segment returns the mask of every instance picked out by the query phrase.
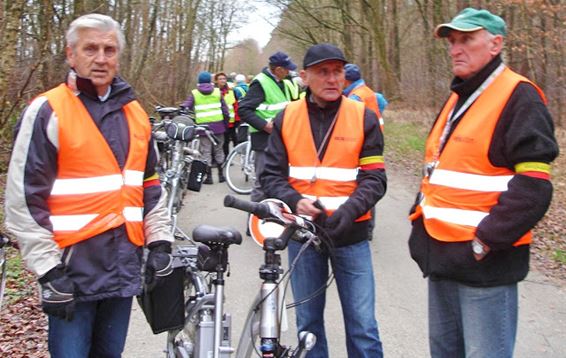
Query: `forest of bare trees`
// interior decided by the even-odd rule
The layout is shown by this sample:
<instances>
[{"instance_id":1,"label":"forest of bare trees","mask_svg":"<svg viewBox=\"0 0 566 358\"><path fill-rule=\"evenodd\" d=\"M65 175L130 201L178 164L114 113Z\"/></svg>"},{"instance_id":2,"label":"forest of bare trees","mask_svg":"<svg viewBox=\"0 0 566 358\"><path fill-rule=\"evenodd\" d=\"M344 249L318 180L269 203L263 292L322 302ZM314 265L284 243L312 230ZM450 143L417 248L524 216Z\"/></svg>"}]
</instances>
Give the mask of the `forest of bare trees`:
<instances>
[{"instance_id":1,"label":"forest of bare trees","mask_svg":"<svg viewBox=\"0 0 566 358\"><path fill-rule=\"evenodd\" d=\"M148 109L155 104L175 105L181 101L192 87L198 71L205 69L213 72L223 70L253 74L260 70L269 54L277 50L288 51L299 65L305 49L315 42L332 42L342 47L350 60L360 65L367 82L377 90L383 91L390 100L412 108L435 108L446 98L451 75L445 42L433 39L432 32L437 24L449 21L462 7L471 6L488 8L506 19L509 29L506 41L505 60L511 67L537 82L549 97L551 111L558 126L564 126L566 119L566 63L564 52L566 37L566 11L563 0L331 0L235 0L231 1L209 0L76 0L2 0L0 10L0 135L7 138L15 119L27 101L62 80L67 70L64 55L64 33L72 19L90 11L109 14L121 23L126 36L127 45L121 60L121 75L134 86L141 101ZM253 11L267 4L279 8L282 14L271 40L262 52L253 38L232 44L229 39L243 23L261 14Z\"/></svg>"},{"instance_id":2,"label":"forest of bare trees","mask_svg":"<svg viewBox=\"0 0 566 358\"><path fill-rule=\"evenodd\" d=\"M366 81L373 87L384 92L388 98L400 101L403 105L415 108L424 107L438 108L447 97L451 74L445 41L432 38L433 30L438 24L447 22L460 10L469 6L486 8L503 17L507 21L508 32L504 57L507 64L517 71L535 81L545 92L549 100L549 106L557 124L563 126L566 120L566 62L564 50L566 43L566 7L563 0L411 0L403 1L391 0L266 0L284 10L282 19L276 30L277 36L294 48L293 54L298 58L308 44L320 42L333 42L344 48L347 59L361 66Z\"/></svg>"}]
</instances>

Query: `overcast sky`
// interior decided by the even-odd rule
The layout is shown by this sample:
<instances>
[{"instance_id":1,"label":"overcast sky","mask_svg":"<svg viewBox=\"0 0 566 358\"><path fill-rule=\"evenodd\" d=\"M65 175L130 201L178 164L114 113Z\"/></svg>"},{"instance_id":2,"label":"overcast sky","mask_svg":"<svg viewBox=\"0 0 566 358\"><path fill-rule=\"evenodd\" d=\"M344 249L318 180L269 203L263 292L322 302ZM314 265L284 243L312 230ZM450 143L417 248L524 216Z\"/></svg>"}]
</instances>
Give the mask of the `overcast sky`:
<instances>
[{"instance_id":1,"label":"overcast sky","mask_svg":"<svg viewBox=\"0 0 566 358\"><path fill-rule=\"evenodd\" d=\"M247 23L243 27L236 31L229 37L230 41L236 43L247 38L254 38L259 44L260 48L263 48L269 41L271 37L271 33L278 20L279 12L277 8L264 3L259 4L256 1L256 10L248 15Z\"/></svg>"}]
</instances>

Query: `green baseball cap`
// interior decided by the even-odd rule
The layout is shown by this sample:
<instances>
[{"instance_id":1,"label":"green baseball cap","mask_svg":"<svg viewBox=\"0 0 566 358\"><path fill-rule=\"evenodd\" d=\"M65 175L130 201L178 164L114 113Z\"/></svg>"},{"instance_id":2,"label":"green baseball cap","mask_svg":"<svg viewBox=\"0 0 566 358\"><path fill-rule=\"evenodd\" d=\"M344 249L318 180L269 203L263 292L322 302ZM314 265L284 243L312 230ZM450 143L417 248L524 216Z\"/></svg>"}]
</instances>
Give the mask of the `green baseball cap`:
<instances>
[{"instance_id":1,"label":"green baseball cap","mask_svg":"<svg viewBox=\"0 0 566 358\"><path fill-rule=\"evenodd\" d=\"M447 37L452 30L464 32L471 32L483 29L495 35L506 35L506 23L502 18L484 9L480 10L472 8L467 8L463 10L452 19L450 23L440 24L435 28L434 35L439 38Z\"/></svg>"}]
</instances>

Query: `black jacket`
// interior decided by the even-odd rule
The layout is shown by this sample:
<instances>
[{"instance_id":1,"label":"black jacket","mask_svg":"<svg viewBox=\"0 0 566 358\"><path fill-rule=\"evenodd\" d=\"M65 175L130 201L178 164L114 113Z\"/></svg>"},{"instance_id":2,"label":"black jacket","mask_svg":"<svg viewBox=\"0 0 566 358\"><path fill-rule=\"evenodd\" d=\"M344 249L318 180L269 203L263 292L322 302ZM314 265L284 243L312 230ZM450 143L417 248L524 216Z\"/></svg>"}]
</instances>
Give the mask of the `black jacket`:
<instances>
[{"instance_id":1,"label":"black jacket","mask_svg":"<svg viewBox=\"0 0 566 358\"><path fill-rule=\"evenodd\" d=\"M288 204L291 209L295 210L298 201L304 197L288 184L289 165L287 151L281 136L282 123L285 111L284 110L275 117L273 131L269 138L265 158L265 169L259 178L261 185L268 197L278 198ZM386 175L384 169L375 169L371 170L359 170L357 177L358 187L342 207L351 212L353 217L359 217L372 208L384 195L386 191ZM310 124L314 141L318 149L339 108L343 97L335 102L331 103L324 108L319 107L308 99L307 102ZM366 109L364 116L364 143L359 158L383 155L383 137L377 117L374 112ZM352 228L335 243L336 246L343 246L359 242L368 238L368 220L353 224ZM327 148L323 148L320 160L324 155ZM306 98L310 97L309 91Z\"/></svg>"},{"instance_id":2,"label":"black jacket","mask_svg":"<svg viewBox=\"0 0 566 358\"><path fill-rule=\"evenodd\" d=\"M515 175L508 184L508 190L502 193L497 204L491 209L490 214L478 225L476 236L492 249L482 261L476 261L473 256L470 242L454 243L446 243L435 240L427 233L421 218L414 222L409 242L411 255L419 265L425 276L429 276L433 279L449 279L473 286L493 286L513 283L522 280L529 271L529 245L524 245L514 248L513 244L537 223L544 215L550 203L552 195L552 185L550 181L522 175ZM495 166L504 167L514 170L515 165L522 162L552 162L558 154L558 146L554 136L554 128L551 116L535 88L527 83L522 83L517 86L506 105L496 126L488 154L490 162ZM460 95L455 112L465 101L498 66L503 60L498 56L472 78L465 80L454 78L450 89ZM463 116L459 117L452 126L450 135Z\"/></svg>"},{"instance_id":3,"label":"black jacket","mask_svg":"<svg viewBox=\"0 0 566 358\"><path fill-rule=\"evenodd\" d=\"M270 135L262 129L269 123L256 114L256 109L265 99L265 94L261 85L257 79L254 79L251 83L247 93L238 104L238 114L241 120L247 123L258 130L258 132L251 133L252 150L259 151L264 151L267 145L267 141ZM279 81L270 73L266 67L261 72L273 79L280 88L283 93L285 93L284 81Z\"/></svg>"}]
</instances>

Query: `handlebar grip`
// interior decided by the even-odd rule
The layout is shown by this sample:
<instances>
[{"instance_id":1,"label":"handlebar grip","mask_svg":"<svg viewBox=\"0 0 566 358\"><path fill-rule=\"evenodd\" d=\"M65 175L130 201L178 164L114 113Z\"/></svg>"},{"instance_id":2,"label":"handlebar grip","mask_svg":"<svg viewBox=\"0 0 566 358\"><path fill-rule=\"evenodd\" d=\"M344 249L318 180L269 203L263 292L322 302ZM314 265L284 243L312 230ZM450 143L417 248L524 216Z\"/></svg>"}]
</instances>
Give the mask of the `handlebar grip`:
<instances>
[{"instance_id":1,"label":"handlebar grip","mask_svg":"<svg viewBox=\"0 0 566 358\"><path fill-rule=\"evenodd\" d=\"M239 199L231 195L226 195L224 199L224 207L230 207L250 213L255 215L261 219L272 217L270 208L267 204L259 203L252 202Z\"/></svg>"}]
</instances>

